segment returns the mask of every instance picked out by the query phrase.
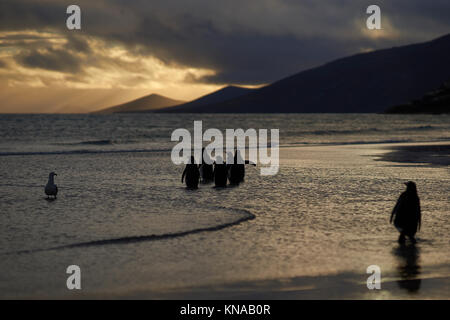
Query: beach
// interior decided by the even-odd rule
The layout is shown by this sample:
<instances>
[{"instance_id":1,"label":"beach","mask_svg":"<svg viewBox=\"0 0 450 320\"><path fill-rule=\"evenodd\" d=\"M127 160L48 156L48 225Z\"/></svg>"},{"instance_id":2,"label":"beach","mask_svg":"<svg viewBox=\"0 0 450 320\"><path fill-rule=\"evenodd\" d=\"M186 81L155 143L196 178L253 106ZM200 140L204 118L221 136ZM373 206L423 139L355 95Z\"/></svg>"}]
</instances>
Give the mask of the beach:
<instances>
[{"instance_id":1,"label":"beach","mask_svg":"<svg viewBox=\"0 0 450 320\"><path fill-rule=\"evenodd\" d=\"M385 143L387 137L395 134L369 128L374 119L367 118L364 134L349 134L353 129L339 127L339 121L326 118L314 134L301 134L303 123L317 120L299 117L290 124L280 115L280 170L276 176L260 176L258 167L247 167L245 183L220 190L207 183L196 190L187 190L180 180L183 168L171 163L166 131L159 135L164 143L153 139L137 141L143 132L156 129L133 118L134 127L126 127L125 117L107 118L99 116L95 118L98 135L95 139L60 135L59 141L33 146L30 135L4 146L0 168L2 202L0 236L2 245L0 264L0 298L117 299L343 299L448 299L450 271L449 249L450 179L448 167L448 140L443 140L442 132L448 132L448 123L443 119L426 129L418 116L407 121L397 135L409 132L414 141ZM422 207L423 223L415 246L397 244L398 232L389 222L389 217L398 197L410 179L416 182ZM106 142L101 123L132 134L129 144ZM56 181L60 190L57 201L46 201L42 188L51 169L58 173ZM81 290L70 291L66 287L66 267L74 264L81 267ZM370 264L381 268L381 290L369 290L366 285ZM166 123L156 122L168 132L191 119L172 120L168 115ZM237 124L228 119L230 125L237 128L247 121L249 127L256 122L254 115L244 120ZM54 119L56 127L59 121L77 124L76 119ZM274 128L278 124L261 122L260 127ZM123 127L108 123L105 119L123 122ZM327 125L328 135L322 132Z\"/></svg>"}]
</instances>

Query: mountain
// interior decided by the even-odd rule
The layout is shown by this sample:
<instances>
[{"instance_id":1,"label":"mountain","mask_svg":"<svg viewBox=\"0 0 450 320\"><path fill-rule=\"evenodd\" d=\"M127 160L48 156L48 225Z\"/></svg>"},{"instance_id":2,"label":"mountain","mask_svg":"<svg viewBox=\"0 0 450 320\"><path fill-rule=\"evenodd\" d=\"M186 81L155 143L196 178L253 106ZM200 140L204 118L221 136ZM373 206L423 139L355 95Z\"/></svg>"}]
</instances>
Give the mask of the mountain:
<instances>
[{"instance_id":1,"label":"mountain","mask_svg":"<svg viewBox=\"0 0 450 320\"><path fill-rule=\"evenodd\" d=\"M405 114L414 113L431 114L435 114L450 113L450 81L442 84L440 88L426 93L421 99L418 99L406 104L394 106L387 109L385 113L396 113Z\"/></svg>"},{"instance_id":2,"label":"mountain","mask_svg":"<svg viewBox=\"0 0 450 320\"><path fill-rule=\"evenodd\" d=\"M151 94L146 96L133 100L129 102L118 105L104 109L94 112L95 113L107 114L112 113L140 112L151 110L154 110L166 107L177 105L184 103L184 101L174 100L161 95L155 94Z\"/></svg>"},{"instance_id":3,"label":"mountain","mask_svg":"<svg viewBox=\"0 0 450 320\"><path fill-rule=\"evenodd\" d=\"M358 54L333 61L322 66L301 72L239 97L219 103L213 103L184 110L180 109L175 112L200 112L221 113L228 112L239 113L303 113L324 112L337 113L382 112L389 106L407 102L420 97L428 91L450 79L450 35L446 35L433 41Z\"/></svg>"},{"instance_id":4,"label":"mountain","mask_svg":"<svg viewBox=\"0 0 450 320\"><path fill-rule=\"evenodd\" d=\"M180 105L159 110L156 112L191 112L197 109L195 108L206 106L212 104L219 103L235 98L242 96L251 92L256 89L252 89L234 86L228 86L223 88L209 94L203 96L197 99Z\"/></svg>"}]
</instances>

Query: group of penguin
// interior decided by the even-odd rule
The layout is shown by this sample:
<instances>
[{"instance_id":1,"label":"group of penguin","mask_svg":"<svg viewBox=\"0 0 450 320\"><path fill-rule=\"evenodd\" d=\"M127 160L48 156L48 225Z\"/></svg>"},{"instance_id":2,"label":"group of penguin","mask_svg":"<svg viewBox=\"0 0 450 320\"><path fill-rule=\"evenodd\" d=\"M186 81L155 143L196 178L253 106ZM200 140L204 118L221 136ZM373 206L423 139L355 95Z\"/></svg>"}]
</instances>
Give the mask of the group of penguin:
<instances>
[{"instance_id":1,"label":"group of penguin","mask_svg":"<svg viewBox=\"0 0 450 320\"><path fill-rule=\"evenodd\" d=\"M239 150L235 151L234 157L229 153L229 158L233 157L234 159L231 164L227 164L222 158L221 156L217 156L215 161L206 161L208 156L204 148L202 150L203 160L200 165L196 164L193 156L191 156L190 161L186 166L183 172L181 182L185 182L188 189L197 189L200 181L203 183L209 183L214 181L215 187L226 187L229 180L230 185L237 185L244 181L245 175L245 164L257 165L247 160L244 161L241 157Z\"/></svg>"}]
</instances>

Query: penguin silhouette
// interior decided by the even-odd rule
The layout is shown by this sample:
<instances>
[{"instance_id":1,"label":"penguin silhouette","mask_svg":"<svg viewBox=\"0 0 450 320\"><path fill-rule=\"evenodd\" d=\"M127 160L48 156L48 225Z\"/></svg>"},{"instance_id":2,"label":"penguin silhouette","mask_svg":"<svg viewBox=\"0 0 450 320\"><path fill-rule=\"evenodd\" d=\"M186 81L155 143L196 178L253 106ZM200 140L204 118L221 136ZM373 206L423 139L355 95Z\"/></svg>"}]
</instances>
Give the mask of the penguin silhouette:
<instances>
[{"instance_id":1,"label":"penguin silhouette","mask_svg":"<svg viewBox=\"0 0 450 320\"><path fill-rule=\"evenodd\" d=\"M236 150L234 155L234 159L232 164L229 167L228 177L231 184L238 184L244 181L245 175L245 164L250 164L255 166L257 165L247 160L244 161L241 155L240 150Z\"/></svg>"},{"instance_id":2,"label":"penguin silhouette","mask_svg":"<svg viewBox=\"0 0 450 320\"><path fill-rule=\"evenodd\" d=\"M200 175L198 167L193 156L191 156L190 163L187 164L183 172L181 181L183 184L184 177L186 177L186 184L187 188L192 189L197 189L198 187L199 179Z\"/></svg>"},{"instance_id":3,"label":"penguin silhouette","mask_svg":"<svg viewBox=\"0 0 450 320\"><path fill-rule=\"evenodd\" d=\"M226 187L227 183L227 178L228 168L226 162L224 162L221 156L217 156L216 159L214 163L214 178L215 186L218 187Z\"/></svg>"},{"instance_id":4,"label":"penguin silhouette","mask_svg":"<svg viewBox=\"0 0 450 320\"><path fill-rule=\"evenodd\" d=\"M50 172L48 181L45 187L45 194L47 195L47 199L51 199L48 197L53 196L55 200L58 192L58 190L57 186L54 182L54 176L57 176L57 174L53 172Z\"/></svg>"},{"instance_id":5,"label":"penguin silhouette","mask_svg":"<svg viewBox=\"0 0 450 320\"><path fill-rule=\"evenodd\" d=\"M408 236L413 243L417 242L414 237L417 231L420 230L421 224L421 214L420 201L417 192L416 184L411 181L404 184L408 187L400 196L391 214L390 223L394 222L394 225L400 233L398 240L399 243L404 243L406 239L405 236Z\"/></svg>"},{"instance_id":6,"label":"penguin silhouette","mask_svg":"<svg viewBox=\"0 0 450 320\"><path fill-rule=\"evenodd\" d=\"M205 148L202 149L202 154L203 160L199 167L202 183L208 183L213 181L214 179L214 174L213 165L211 160L207 152L205 152ZM207 164L207 160L211 163L212 164Z\"/></svg>"}]
</instances>

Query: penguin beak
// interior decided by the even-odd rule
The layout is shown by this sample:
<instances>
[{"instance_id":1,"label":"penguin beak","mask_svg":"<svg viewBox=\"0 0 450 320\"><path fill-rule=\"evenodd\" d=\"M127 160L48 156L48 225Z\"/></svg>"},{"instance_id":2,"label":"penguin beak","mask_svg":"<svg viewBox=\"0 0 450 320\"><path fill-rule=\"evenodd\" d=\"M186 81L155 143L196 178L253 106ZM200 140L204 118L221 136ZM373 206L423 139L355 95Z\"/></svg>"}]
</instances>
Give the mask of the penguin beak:
<instances>
[{"instance_id":1,"label":"penguin beak","mask_svg":"<svg viewBox=\"0 0 450 320\"><path fill-rule=\"evenodd\" d=\"M56 172L54 175L57 176Z\"/></svg>"},{"instance_id":2,"label":"penguin beak","mask_svg":"<svg viewBox=\"0 0 450 320\"><path fill-rule=\"evenodd\" d=\"M409 184L406 182L403 184L407 186Z\"/></svg>"}]
</instances>

